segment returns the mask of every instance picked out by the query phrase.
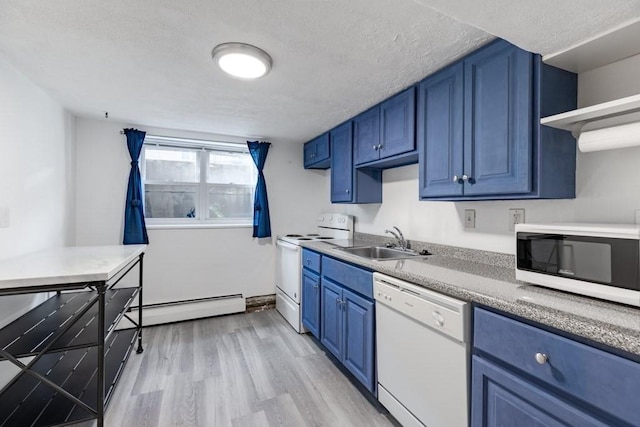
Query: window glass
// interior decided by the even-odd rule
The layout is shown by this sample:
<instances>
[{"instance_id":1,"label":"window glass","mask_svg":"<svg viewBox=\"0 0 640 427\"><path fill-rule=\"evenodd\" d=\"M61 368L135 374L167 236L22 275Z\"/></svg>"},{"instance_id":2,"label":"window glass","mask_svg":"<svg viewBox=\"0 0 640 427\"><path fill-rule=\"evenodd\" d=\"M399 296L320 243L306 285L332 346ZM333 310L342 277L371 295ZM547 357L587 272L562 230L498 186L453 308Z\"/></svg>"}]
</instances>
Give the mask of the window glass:
<instances>
[{"instance_id":1,"label":"window glass","mask_svg":"<svg viewBox=\"0 0 640 427\"><path fill-rule=\"evenodd\" d=\"M208 195L208 218L212 219L219 218L252 218L253 212L253 188L247 187L227 185L210 185Z\"/></svg>"},{"instance_id":2,"label":"window glass","mask_svg":"<svg viewBox=\"0 0 640 427\"><path fill-rule=\"evenodd\" d=\"M170 185L148 184L145 184L145 217L150 218L196 218L196 202L198 198L198 186L193 185L189 186L185 185Z\"/></svg>"},{"instance_id":3,"label":"window glass","mask_svg":"<svg viewBox=\"0 0 640 427\"><path fill-rule=\"evenodd\" d=\"M148 224L161 224L210 223L252 225L254 193L257 177L257 170L249 153L245 151L233 151L234 148L196 145L181 147L182 141L175 147L150 142L144 145L141 169L143 176L145 204L145 217L149 219Z\"/></svg>"},{"instance_id":4,"label":"window glass","mask_svg":"<svg viewBox=\"0 0 640 427\"><path fill-rule=\"evenodd\" d=\"M208 166L208 182L219 184L255 185L257 172L252 159L248 153L214 152L210 152Z\"/></svg>"},{"instance_id":5,"label":"window glass","mask_svg":"<svg viewBox=\"0 0 640 427\"><path fill-rule=\"evenodd\" d=\"M176 149L156 147L147 147L145 151L145 179L149 181L170 182L196 183L200 181L200 164L198 160L198 151L191 149Z\"/></svg>"}]
</instances>

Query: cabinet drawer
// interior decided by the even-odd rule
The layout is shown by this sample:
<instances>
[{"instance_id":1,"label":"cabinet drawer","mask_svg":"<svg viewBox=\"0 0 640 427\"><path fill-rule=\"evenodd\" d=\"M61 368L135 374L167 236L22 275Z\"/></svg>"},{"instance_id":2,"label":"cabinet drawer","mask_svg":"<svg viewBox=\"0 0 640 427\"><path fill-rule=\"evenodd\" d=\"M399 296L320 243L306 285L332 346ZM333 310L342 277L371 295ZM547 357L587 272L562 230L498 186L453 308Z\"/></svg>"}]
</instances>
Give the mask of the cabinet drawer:
<instances>
[{"instance_id":1,"label":"cabinet drawer","mask_svg":"<svg viewBox=\"0 0 640 427\"><path fill-rule=\"evenodd\" d=\"M302 256L302 266L310 270L315 272L320 273L321 255L317 253L307 249L303 249Z\"/></svg>"},{"instance_id":2,"label":"cabinet drawer","mask_svg":"<svg viewBox=\"0 0 640 427\"><path fill-rule=\"evenodd\" d=\"M323 276L368 298L373 299L373 293L372 272L371 272L325 256L323 260L322 270Z\"/></svg>"},{"instance_id":3,"label":"cabinet drawer","mask_svg":"<svg viewBox=\"0 0 640 427\"><path fill-rule=\"evenodd\" d=\"M640 425L640 395L637 391L640 383L640 364L517 321L476 307L474 314L474 347L550 386L633 425ZM548 359L541 364L535 359L538 353L546 355Z\"/></svg>"}]
</instances>

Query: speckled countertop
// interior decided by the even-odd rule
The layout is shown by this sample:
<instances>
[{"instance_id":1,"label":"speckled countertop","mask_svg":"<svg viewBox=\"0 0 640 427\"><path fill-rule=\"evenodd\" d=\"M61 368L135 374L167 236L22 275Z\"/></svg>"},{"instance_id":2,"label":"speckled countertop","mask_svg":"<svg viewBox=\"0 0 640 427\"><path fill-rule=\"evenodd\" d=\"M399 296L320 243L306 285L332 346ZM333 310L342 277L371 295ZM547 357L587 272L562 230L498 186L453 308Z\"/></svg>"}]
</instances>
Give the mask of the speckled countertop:
<instances>
[{"instance_id":1,"label":"speckled countertop","mask_svg":"<svg viewBox=\"0 0 640 427\"><path fill-rule=\"evenodd\" d=\"M462 300L484 305L584 338L589 341L612 347L637 359L640 355L640 309L552 290L520 282L515 279L514 257L510 255L431 244L414 243L414 249L428 248L434 255L413 259L376 261L349 254L338 248L343 247L385 243L385 238L357 233L354 240L311 241L302 243L306 248L422 286Z\"/></svg>"}]
</instances>

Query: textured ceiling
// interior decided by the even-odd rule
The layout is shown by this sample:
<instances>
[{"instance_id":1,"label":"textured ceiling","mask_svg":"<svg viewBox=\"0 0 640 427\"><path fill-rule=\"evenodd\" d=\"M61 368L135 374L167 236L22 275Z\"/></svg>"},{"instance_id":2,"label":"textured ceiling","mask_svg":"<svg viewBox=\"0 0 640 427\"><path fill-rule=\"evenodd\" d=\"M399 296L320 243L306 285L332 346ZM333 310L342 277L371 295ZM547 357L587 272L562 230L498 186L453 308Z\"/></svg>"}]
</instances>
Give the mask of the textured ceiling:
<instances>
[{"instance_id":1,"label":"textured ceiling","mask_svg":"<svg viewBox=\"0 0 640 427\"><path fill-rule=\"evenodd\" d=\"M592 0L552 1L496 0L490 2L435 0L191 0L185 1L151 0L76 1L0 0L0 54L75 114L101 118L107 110L112 120L142 125L261 138L285 142L302 142L336 125L490 40L496 34L532 51L546 53L564 48L640 14L639 1L600 1ZM271 74L257 81L239 81L223 75L214 65L209 54L215 45L229 41L251 43L267 51L275 61ZM587 5L581 13L576 5Z\"/></svg>"},{"instance_id":2,"label":"textured ceiling","mask_svg":"<svg viewBox=\"0 0 640 427\"><path fill-rule=\"evenodd\" d=\"M636 0L493 0L486 1L470 0L414 0L419 3L432 8L446 15L500 37L504 38L526 50L544 55L558 52L612 28L640 17L640 1Z\"/></svg>"}]
</instances>

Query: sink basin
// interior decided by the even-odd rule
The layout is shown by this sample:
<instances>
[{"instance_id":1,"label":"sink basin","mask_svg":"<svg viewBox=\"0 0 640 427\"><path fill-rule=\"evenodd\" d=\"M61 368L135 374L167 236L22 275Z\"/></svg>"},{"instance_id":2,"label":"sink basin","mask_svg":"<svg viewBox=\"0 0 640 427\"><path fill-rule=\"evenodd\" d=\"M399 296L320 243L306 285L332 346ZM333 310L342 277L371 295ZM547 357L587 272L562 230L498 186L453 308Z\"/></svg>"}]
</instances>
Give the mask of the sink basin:
<instances>
[{"instance_id":1,"label":"sink basin","mask_svg":"<svg viewBox=\"0 0 640 427\"><path fill-rule=\"evenodd\" d=\"M404 250L392 248L373 246L368 246L364 247L355 247L335 248L338 250L354 255L373 260L385 260L400 259L416 257L421 255L410 250Z\"/></svg>"}]
</instances>

